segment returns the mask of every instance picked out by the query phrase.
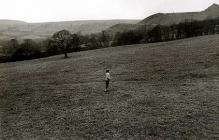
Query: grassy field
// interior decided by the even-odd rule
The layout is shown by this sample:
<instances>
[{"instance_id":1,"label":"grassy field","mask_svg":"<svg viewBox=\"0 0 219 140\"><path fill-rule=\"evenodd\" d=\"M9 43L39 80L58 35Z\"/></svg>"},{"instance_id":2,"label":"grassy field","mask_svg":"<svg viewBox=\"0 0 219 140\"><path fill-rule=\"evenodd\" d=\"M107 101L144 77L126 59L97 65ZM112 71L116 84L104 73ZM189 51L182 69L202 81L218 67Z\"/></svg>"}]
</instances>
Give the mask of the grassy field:
<instances>
[{"instance_id":1,"label":"grassy field","mask_svg":"<svg viewBox=\"0 0 219 140\"><path fill-rule=\"evenodd\" d=\"M47 139L144 139L198 139L219 139L219 35L206 36L175 41L152 44L123 46L114 48L110 48L81 52L70 54L68 59L63 59L63 55L40 59L20 62L0 64L0 132L2 140L7 139L34 139L38 140ZM112 80L109 93L104 93L104 76L106 67L111 70Z\"/></svg>"}]
</instances>

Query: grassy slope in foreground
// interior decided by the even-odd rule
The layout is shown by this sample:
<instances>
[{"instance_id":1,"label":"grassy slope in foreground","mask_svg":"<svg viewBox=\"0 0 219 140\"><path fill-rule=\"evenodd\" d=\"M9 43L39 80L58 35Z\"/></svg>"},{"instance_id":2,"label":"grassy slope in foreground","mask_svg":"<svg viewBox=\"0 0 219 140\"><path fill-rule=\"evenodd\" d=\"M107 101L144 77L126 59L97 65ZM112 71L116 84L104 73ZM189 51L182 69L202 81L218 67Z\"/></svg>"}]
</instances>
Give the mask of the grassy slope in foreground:
<instances>
[{"instance_id":1,"label":"grassy slope in foreground","mask_svg":"<svg viewBox=\"0 0 219 140\"><path fill-rule=\"evenodd\" d=\"M15 138L20 139L41 139L45 138L62 139L119 139L123 138L146 139L202 139L215 139L219 138L219 109L219 35L207 36L175 41L153 44L125 46L75 53L71 54L69 59L62 59L63 56L58 56L35 60L4 64L0 64L0 113L1 125L0 134L3 139ZM104 74L105 68L110 68L113 78L110 93L104 93Z\"/></svg>"}]
</instances>

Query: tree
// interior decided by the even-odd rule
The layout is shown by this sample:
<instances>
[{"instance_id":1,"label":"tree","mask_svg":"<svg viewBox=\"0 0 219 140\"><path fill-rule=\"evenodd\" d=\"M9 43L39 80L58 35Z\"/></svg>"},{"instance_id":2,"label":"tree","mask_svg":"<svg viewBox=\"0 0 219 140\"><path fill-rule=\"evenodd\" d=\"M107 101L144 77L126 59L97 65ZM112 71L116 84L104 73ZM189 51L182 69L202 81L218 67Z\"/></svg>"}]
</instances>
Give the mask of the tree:
<instances>
[{"instance_id":1,"label":"tree","mask_svg":"<svg viewBox=\"0 0 219 140\"><path fill-rule=\"evenodd\" d=\"M153 29L148 32L148 34L150 38L150 42L158 42L162 41L162 36L161 27L162 26L158 25L157 26L153 28Z\"/></svg>"},{"instance_id":2,"label":"tree","mask_svg":"<svg viewBox=\"0 0 219 140\"><path fill-rule=\"evenodd\" d=\"M5 46L3 48L3 53L7 56L11 56L19 46L17 39L11 39L11 40L7 42Z\"/></svg>"},{"instance_id":3,"label":"tree","mask_svg":"<svg viewBox=\"0 0 219 140\"><path fill-rule=\"evenodd\" d=\"M69 40L70 46L72 47L70 47L72 51L79 51L80 49L80 39L78 35L76 34L71 34Z\"/></svg>"},{"instance_id":4,"label":"tree","mask_svg":"<svg viewBox=\"0 0 219 140\"><path fill-rule=\"evenodd\" d=\"M99 38L100 43L102 46L103 47L109 47L109 36L105 33L107 32L103 31L102 32Z\"/></svg>"},{"instance_id":5,"label":"tree","mask_svg":"<svg viewBox=\"0 0 219 140\"><path fill-rule=\"evenodd\" d=\"M52 37L52 42L54 43L53 45L60 47L62 51L64 54L65 58L69 57L68 56L67 53L68 53L71 47L70 41L71 33L69 31L65 30L63 30L56 32Z\"/></svg>"},{"instance_id":6,"label":"tree","mask_svg":"<svg viewBox=\"0 0 219 140\"><path fill-rule=\"evenodd\" d=\"M143 35L136 30L137 31L131 30L127 31L125 31L121 33L120 32L116 33L116 35L114 37L112 45L113 46L128 45L140 43L140 42L143 38Z\"/></svg>"},{"instance_id":7,"label":"tree","mask_svg":"<svg viewBox=\"0 0 219 140\"><path fill-rule=\"evenodd\" d=\"M62 53L61 48L57 45L56 41L53 41L55 40L51 38L49 39L48 40L48 44L46 48L46 52L50 55L54 55L61 54Z\"/></svg>"},{"instance_id":8,"label":"tree","mask_svg":"<svg viewBox=\"0 0 219 140\"><path fill-rule=\"evenodd\" d=\"M25 39L23 43L18 46L20 47L16 48L16 49L12 55L11 57L13 61L22 60L37 58L41 57L42 55L37 43L30 39Z\"/></svg>"},{"instance_id":9,"label":"tree","mask_svg":"<svg viewBox=\"0 0 219 140\"><path fill-rule=\"evenodd\" d=\"M97 35L95 34L91 34L89 37L89 39L87 45L90 49L95 49L103 47L102 46Z\"/></svg>"}]
</instances>

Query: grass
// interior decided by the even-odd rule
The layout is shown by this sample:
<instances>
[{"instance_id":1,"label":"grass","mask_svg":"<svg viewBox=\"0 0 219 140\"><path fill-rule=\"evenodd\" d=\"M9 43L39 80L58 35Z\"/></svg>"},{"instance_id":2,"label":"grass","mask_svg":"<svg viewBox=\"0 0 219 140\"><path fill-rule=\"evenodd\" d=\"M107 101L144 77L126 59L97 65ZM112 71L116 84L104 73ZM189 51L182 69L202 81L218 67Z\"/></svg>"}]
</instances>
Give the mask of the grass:
<instances>
[{"instance_id":1,"label":"grass","mask_svg":"<svg viewBox=\"0 0 219 140\"><path fill-rule=\"evenodd\" d=\"M0 134L2 139L219 139L219 116L219 57L218 53L219 49L219 35L206 36L168 42L143 45L133 45L74 53L70 54L68 59L63 59L63 56L56 56L34 60L0 64L0 117L1 121ZM111 69L112 81L110 87L110 92L104 93L104 73L106 68Z\"/></svg>"}]
</instances>

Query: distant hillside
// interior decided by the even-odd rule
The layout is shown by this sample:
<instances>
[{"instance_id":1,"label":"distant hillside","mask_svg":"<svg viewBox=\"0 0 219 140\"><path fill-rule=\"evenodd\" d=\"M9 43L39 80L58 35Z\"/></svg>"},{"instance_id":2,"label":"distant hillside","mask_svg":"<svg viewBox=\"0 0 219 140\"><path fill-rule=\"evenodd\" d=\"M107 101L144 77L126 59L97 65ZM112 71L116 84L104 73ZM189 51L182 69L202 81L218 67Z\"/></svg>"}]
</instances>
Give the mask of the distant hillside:
<instances>
[{"instance_id":1,"label":"distant hillside","mask_svg":"<svg viewBox=\"0 0 219 140\"><path fill-rule=\"evenodd\" d=\"M25 24L27 23L23 21L13 20L0 20L0 25L10 26L11 25L18 25ZM1 28L1 27L0 26L0 28Z\"/></svg>"},{"instance_id":2,"label":"distant hillside","mask_svg":"<svg viewBox=\"0 0 219 140\"><path fill-rule=\"evenodd\" d=\"M80 32L83 34L88 34L100 32L116 24L126 23L129 24L135 24L139 22L139 20L98 20L78 21L70 21L58 22L38 23L28 23L20 21L8 20L0 20L0 40L4 40L12 38L24 39L27 38L36 39L40 39L45 38L60 30L65 29L69 30L73 33Z\"/></svg>"},{"instance_id":3,"label":"distant hillside","mask_svg":"<svg viewBox=\"0 0 219 140\"><path fill-rule=\"evenodd\" d=\"M150 25L138 24L127 24L123 23L121 24L117 24L105 30L108 34L113 36L114 35L117 33L120 33L125 31L136 30L149 30L153 28L154 27L155 27L154 25Z\"/></svg>"},{"instance_id":4,"label":"distant hillside","mask_svg":"<svg viewBox=\"0 0 219 140\"><path fill-rule=\"evenodd\" d=\"M132 24L124 23L120 23L122 24L117 24L107 29L106 32L109 34L114 34L118 32L121 32L129 30L133 30L139 27L139 25L137 24Z\"/></svg>"},{"instance_id":5,"label":"distant hillside","mask_svg":"<svg viewBox=\"0 0 219 140\"><path fill-rule=\"evenodd\" d=\"M213 5L209 7L205 10L200 12L194 12L176 13L160 13L150 16L138 23L138 24L153 25L158 25L158 24L162 25L166 25L177 24L186 21L186 20L190 21L199 20L197 21L209 19L214 19L219 17L219 5L215 4L213 4Z\"/></svg>"},{"instance_id":6,"label":"distant hillside","mask_svg":"<svg viewBox=\"0 0 219 140\"><path fill-rule=\"evenodd\" d=\"M213 4L205 10L200 12L194 12L176 13L159 13L152 15L148 17L136 24L117 24L111 27L106 30L109 34L114 34L114 36L117 32L121 32L131 30L138 29L143 30L141 29L148 30L156 26L157 25L168 25L177 24L186 21L192 21L197 20L199 21L209 19L214 19L219 17L219 5L215 4Z\"/></svg>"},{"instance_id":7,"label":"distant hillside","mask_svg":"<svg viewBox=\"0 0 219 140\"><path fill-rule=\"evenodd\" d=\"M6 34L3 33L6 31L8 31L8 29L15 26L26 25L27 23L22 21L12 20L0 20L0 39L8 38L9 36Z\"/></svg>"}]
</instances>

